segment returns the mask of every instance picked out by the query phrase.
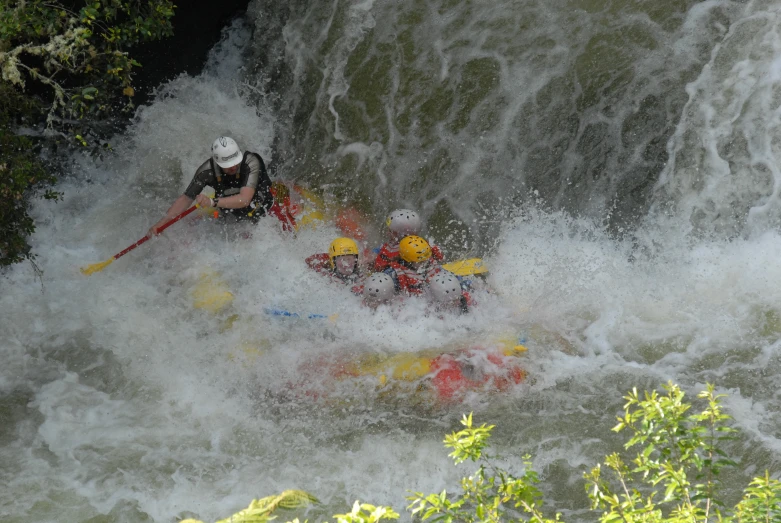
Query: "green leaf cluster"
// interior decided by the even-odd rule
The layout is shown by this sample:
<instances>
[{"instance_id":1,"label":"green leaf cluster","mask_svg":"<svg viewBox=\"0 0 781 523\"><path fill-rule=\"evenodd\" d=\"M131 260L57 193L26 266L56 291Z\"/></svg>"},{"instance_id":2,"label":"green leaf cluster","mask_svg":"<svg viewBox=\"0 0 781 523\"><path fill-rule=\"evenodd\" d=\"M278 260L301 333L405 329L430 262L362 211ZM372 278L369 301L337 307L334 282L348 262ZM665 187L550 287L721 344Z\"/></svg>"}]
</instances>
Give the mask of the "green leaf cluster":
<instances>
[{"instance_id":1,"label":"green leaf cluster","mask_svg":"<svg viewBox=\"0 0 781 523\"><path fill-rule=\"evenodd\" d=\"M34 256L28 245L27 238L34 230L34 223L29 213L29 195L36 194L47 199L58 199L60 194L49 189L56 179L39 159L36 146L31 138L13 133L7 125L3 125L2 114L7 105L16 104L18 109L23 109L25 100L19 98L16 94L0 86L0 203L0 259L0 266L6 266L26 259L33 260Z\"/></svg>"},{"instance_id":2,"label":"green leaf cluster","mask_svg":"<svg viewBox=\"0 0 781 523\"><path fill-rule=\"evenodd\" d=\"M33 258L27 239L36 227L28 212L30 198L39 193L46 198L57 198L58 194L48 189L55 181L52 170L39 159L38 151L42 145L50 145L64 136L71 145L90 145L85 137L99 135L96 127L116 113L133 107L132 71L141 65L128 54L128 50L140 42L159 39L172 34L175 4L170 0L0 0L0 160L0 197L5 201L0 208L0 266Z\"/></svg>"},{"instance_id":3,"label":"green leaf cluster","mask_svg":"<svg viewBox=\"0 0 781 523\"><path fill-rule=\"evenodd\" d=\"M445 489L439 493L425 494L417 491L409 498L411 503L408 507L413 515L424 521L429 520L436 522L467 522L471 523L484 522L528 521L538 523L547 523L561 520L558 513L553 520L546 518L542 511L542 493L537 487L539 480L537 473L531 468L530 455L523 455L524 472L517 477L494 465L491 458L484 455L493 425L474 427L471 413L460 421L466 427L445 437L445 447L452 449L450 456L457 465L467 460L480 463L476 472L461 480L461 494L449 495Z\"/></svg>"},{"instance_id":4,"label":"green leaf cluster","mask_svg":"<svg viewBox=\"0 0 781 523\"><path fill-rule=\"evenodd\" d=\"M655 391L639 395L636 388L625 397L624 415L613 429L617 432L630 431L630 437L624 449L639 448L631 460L615 453L605 457L605 472L599 464L585 475L587 492L593 508L603 510L600 521L692 523L714 521L778 521L781 485L766 474L765 478L756 478L744 492L743 500L731 511L722 500L721 470L736 465L724 450L725 443L736 438L736 430L726 425L730 417L724 413L720 401L723 396L715 394L713 385L709 385L697 397L706 403L700 412L690 413L692 405L684 400L685 395L678 385L667 383L662 394Z\"/></svg>"},{"instance_id":5,"label":"green leaf cluster","mask_svg":"<svg viewBox=\"0 0 781 523\"><path fill-rule=\"evenodd\" d=\"M126 97L126 107L132 107L132 68L140 66L126 51L141 41L160 39L173 33L172 21L175 6L171 0L89 0L82 2L66 2L55 0L27 0L23 2L12 0L0 0L0 69L2 82L40 99L46 109L47 125L51 128L61 128L68 120L100 115L109 109L119 93ZM36 91L30 93L30 86Z\"/></svg>"},{"instance_id":6,"label":"green leaf cluster","mask_svg":"<svg viewBox=\"0 0 781 523\"><path fill-rule=\"evenodd\" d=\"M242 510L231 516L215 523L266 523L276 518L274 514L277 510L294 510L303 508L318 501L315 497L305 491L297 490L287 490L279 494L252 501L247 509ZM388 507L370 505L356 501L350 513L333 515L337 523L377 523L382 520L398 519L400 515ZM185 519L179 523L203 523L202 521L193 519ZM297 518L288 523L301 523Z\"/></svg>"},{"instance_id":7,"label":"green leaf cluster","mask_svg":"<svg viewBox=\"0 0 781 523\"><path fill-rule=\"evenodd\" d=\"M599 520L604 523L704 523L708 522L751 523L781 522L781 481L771 478L769 472L752 480L737 505L729 509L722 500L720 474L723 469L735 465L724 450L725 443L736 438L736 431L727 425L731 417L723 412L720 396L711 384L697 396L704 405L699 412L691 413L693 405L685 401L685 393L676 385L668 383L661 393L655 391L641 395L635 389L625 397L624 413L614 431L630 431L624 450L637 448L638 452L630 459L615 453L605 457L605 471L600 464L585 475L586 491ZM538 488L539 478L531 467L530 456L524 455L524 472L517 477L495 465L495 458L486 454L493 425L474 426L470 413L462 418L463 429L446 436L445 445L456 465L468 460L480 464L474 473L462 479L460 493L413 493L408 507L414 519L422 521L480 523L519 522L550 523L562 521L560 513L549 519L543 514L543 496ZM338 523L372 523L400 517L390 508L356 502L351 512L334 516ZM244 521L258 523L267 519L241 519L243 511L219 523ZM271 512L265 512L265 517L271 518Z\"/></svg>"}]
</instances>

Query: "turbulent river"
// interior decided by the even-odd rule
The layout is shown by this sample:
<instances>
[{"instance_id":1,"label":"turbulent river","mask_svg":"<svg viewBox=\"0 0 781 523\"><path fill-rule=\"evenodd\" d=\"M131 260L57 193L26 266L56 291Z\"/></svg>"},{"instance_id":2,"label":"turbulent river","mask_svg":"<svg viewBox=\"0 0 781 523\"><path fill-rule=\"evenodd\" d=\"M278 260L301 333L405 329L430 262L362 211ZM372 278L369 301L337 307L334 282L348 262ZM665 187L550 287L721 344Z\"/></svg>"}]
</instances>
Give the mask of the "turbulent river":
<instances>
[{"instance_id":1,"label":"turbulent river","mask_svg":"<svg viewBox=\"0 0 781 523\"><path fill-rule=\"evenodd\" d=\"M734 488L766 469L781 472L781 170L781 9L777 2L709 0L385 1L310 0L251 4L247 19L230 25L199 76L183 75L160 87L152 103L139 109L125 131L111 140L115 153L101 162L82 155L63 159L69 173L58 183L63 202L36 201L34 246L41 277L26 263L10 268L0 281L0 521L123 522L224 518L256 498L291 488L307 489L322 501L309 520L348 510L355 499L405 509L407 492L455 489L466 468L454 468L441 441L470 410L478 421L497 424L494 441L502 465L518 471L527 452L542 477L548 507L564 512L567 521L593 521L580 475L622 444L611 429L628 390L677 381L692 397L708 382L716 384L743 435L732 449L740 458ZM492 294L483 294L469 316L426 315L423 303L373 312L305 266L304 257L323 250L338 233L331 224L285 236L274 221L229 228L211 219L185 221L89 278L78 268L106 259L143 235L187 184L215 137L224 133L268 160L275 178L299 182L370 214L378 232L389 209L417 208L429 224L427 235L451 257L482 256L491 270ZM480 344L497 336L521 337L529 349L523 360L529 379L503 394L469 394L458 405L428 405L411 392L385 393L370 383L326 383L322 396L295 392L302 363L368 353L391 354ZM208 277L235 296L228 309L215 315L194 306L194 291ZM300 318L272 316L263 311L275 307L303 313Z\"/></svg>"}]
</instances>

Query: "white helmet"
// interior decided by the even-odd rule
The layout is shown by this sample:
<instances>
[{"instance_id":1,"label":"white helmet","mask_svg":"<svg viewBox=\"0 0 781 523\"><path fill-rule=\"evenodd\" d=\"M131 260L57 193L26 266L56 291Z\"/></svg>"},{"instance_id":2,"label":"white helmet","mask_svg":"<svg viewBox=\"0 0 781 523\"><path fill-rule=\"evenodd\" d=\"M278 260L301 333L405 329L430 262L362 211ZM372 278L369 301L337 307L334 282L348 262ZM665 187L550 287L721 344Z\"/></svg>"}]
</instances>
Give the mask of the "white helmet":
<instances>
[{"instance_id":1,"label":"white helmet","mask_svg":"<svg viewBox=\"0 0 781 523\"><path fill-rule=\"evenodd\" d=\"M422 228L422 224L419 216L415 211L404 209L398 209L391 212L386 221L386 224L389 230L399 236L415 235L419 235Z\"/></svg>"},{"instance_id":2,"label":"white helmet","mask_svg":"<svg viewBox=\"0 0 781 523\"><path fill-rule=\"evenodd\" d=\"M459 300L462 296L462 290L460 282L454 273L443 271L436 274L429 283L429 294L433 301L441 303L449 303Z\"/></svg>"},{"instance_id":3,"label":"white helmet","mask_svg":"<svg viewBox=\"0 0 781 523\"><path fill-rule=\"evenodd\" d=\"M369 277L364 286L364 298L371 303L377 304L391 300L395 294L395 285L393 280L388 274L382 273L374 273Z\"/></svg>"},{"instance_id":4,"label":"white helmet","mask_svg":"<svg viewBox=\"0 0 781 523\"><path fill-rule=\"evenodd\" d=\"M232 138L221 136L214 141L212 147L212 156L214 161L222 168L228 168L236 166L242 162L243 156L238 144Z\"/></svg>"}]
</instances>

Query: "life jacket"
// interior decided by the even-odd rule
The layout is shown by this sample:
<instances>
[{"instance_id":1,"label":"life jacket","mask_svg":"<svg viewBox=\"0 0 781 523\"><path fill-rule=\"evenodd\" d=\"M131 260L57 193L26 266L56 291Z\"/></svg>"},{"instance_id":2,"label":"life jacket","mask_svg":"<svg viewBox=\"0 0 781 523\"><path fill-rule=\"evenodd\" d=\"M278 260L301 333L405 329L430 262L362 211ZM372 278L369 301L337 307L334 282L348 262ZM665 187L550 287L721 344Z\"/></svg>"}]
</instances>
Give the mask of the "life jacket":
<instances>
[{"instance_id":1,"label":"life jacket","mask_svg":"<svg viewBox=\"0 0 781 523\"><path fill-rule=\"evenodd\" d=\"M408 263L403 260L399 262L392 262L389 268L384 271L390 275L393 279L397 292L402 292L418 295L423 293L425 287L434 275L443 270L435 260L429 261L428 265L414 270Z\"/></svg>"},{"instance_id":2,"label":"life jacket","mask_svg":"<svg viewBox=\"0 0 781 523\"><path fill-rule=\"evenodd\" d=\"M210 157L210 165L216 180L215 192L217 197L229 196L240 193L241 187L245 187L251 171L247 159L251 154L258 159L260 167L258 175L258 182L252 200L248 206L238 209L222 209L233 214L238 217L248 217L254 219L264 216L272 206L274 201L271 191L271 181L267 173L264 161L259 154L247 151L243 155L239 170L234 175L226 174L215 164L214 160Z\"/></svg>"},{"instance_id":3,"label":"life jacket","mask_svg":"<svg viewBox=\"0 0 781 523\"><path fill-rule=\"evenodd\" d=\"M362 278L361 270L358 267L354 273L348 275L344 275L333 269L331 265L330 256L326 253L322 253L309 256L305 261L310 268L322 275L327 277L333 281L353 286L358 285Z\"/></svg>"},{"instance_id":4,"label":"life jacket","mask_svg":"<svg viewBox=\"0 0 781 523\"><path fill-rule=\"evenodd\" d=\"M389 242L382 245L378 252L374 262L374 272L381 272L390 267L394 263L398 263L402 261L399 252L399 242ZM432 252L432 258L437 261L443 261L443 254L439 247L434 245L430 245Z\"/></svg>"}]
</instances>

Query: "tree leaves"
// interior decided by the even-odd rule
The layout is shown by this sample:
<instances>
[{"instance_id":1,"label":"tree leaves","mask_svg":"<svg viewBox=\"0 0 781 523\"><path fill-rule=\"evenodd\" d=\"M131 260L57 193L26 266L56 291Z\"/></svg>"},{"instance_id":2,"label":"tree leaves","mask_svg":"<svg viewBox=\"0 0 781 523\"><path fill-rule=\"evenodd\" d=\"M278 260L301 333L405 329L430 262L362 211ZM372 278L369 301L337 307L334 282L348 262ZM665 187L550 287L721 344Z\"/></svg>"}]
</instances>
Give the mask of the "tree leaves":
<instances>
[{"instance_id":1,"label":"tree leaves","mask_svg":"<svg viewBox=\"0 0 781 523\"><path fill-rule=\"evenodd\" d=\"M0 172L0 192L11 191L17 195L13 203L5 206L0 214L0 266L32 258L26 238L36 227L27 212L28 200L36 189L43 189L43 198L56 199L58 194L45 188L56 180L44 167L27 138L15 135L17 123L24 119L26 127L47 127L48 136L70 136L75 144L87 146L96 126L115 111L131 110L133 106L132 70L141 65L126 53L131 46L142 41L160 39L173 33L172 19L175 6L171 0L124 1L120 0L89 1L77 12L70 7L72 3L55 0L31 0L10 3L0 0L0 138L6 146L0 152L0 162L7 165L6 171Z\"/></svg>"},{"instance_id":2,"label":"tree leaves","mask_svg":"<svg viewBox=\"0 0 781 523\"><path fill-rule=\"evenodd\" d=\"M710 473L717 469L717 461L728 467L730 459L714 460L712 456L724 454L718 444L733 438L735 431L725 424L730 418L721 410L720 399L710 384L698 397L708 403L700 413L689 414L693 406L686 402L683 390L669 382L663 395L647 391L641 399L636 390L628 394L620 430L632 430L627 448L643 444L642 450L629 462L616 452L605 457L604 466L598 465L585 474L586 490L593 510L600 510L599 521L603 523L705 523L710 521L742 523L781 522L781 480L771 479L768 472L752 481L731 514L722 514L717 482ZM493 463L485 453L493 425L475 427L471 413L460 421L465 428L446 436L445 446L454 450L450 455L457 465L468 459L482 463L475 472L461 479L461 492L415 493L408 498L411 502L408 507L414 520L450 523L502 523L509 522L553 523L562 520L558 513L553 520L544 517L542 493L537 487L539 480L528 455L523 456L524 472L517 477ZM350 513L335 515L337 523L376 523L384 519L396 519L400 516L389 507L376 506L356 501ZM270 519L271 510L263 512L264 507L283 508L271 497L253 501L254 515L265 519L243 519L247 514L243 511L222 522L258 523ZM703 477L706 481L691 485L692 474Z\"/></svg>"},{"instance_id":3,"label":"tree leaves","mask_svg":"<svg viewBox=\"0 0 781 523\"><path fill-rule=\"evenodd\" d=\"M146 2L90 1L76 13L60 1L28 0L17 4L15 8L0 10L0 65L2 80L23 91L31 80L49 88L48 101L44 101L43 106L48 108L47 125L51 128L61 126L63 119L97 117L122 98L121 94L131 87L133 68L141 65L127 54L127 49L142 41L160 39L173 33L172 19L175 6L171 0L150 0ZM84 88L96 90L84 94Z\"/></svg>"},{"instance_id":4,"label":"tree leaves","mask_svg":"<svg viewBox=\"0 0 781 523\"><path fill-rule=\"evenodd\" d=\"M686 402L684 392L676 385L669 383L663 387L665 394L646 391L642 398L634 388L625 398L624 413L614 431L630 430L631 436L624 446L627 450L640 444L642 448L631 461L634 467L628 467L617 453L606 457L605 464L615 481L604 480L600 465L585 474L587 493L594 509L603 509L601 521L617 521L702 522L732 518L722 515L720 507L726 506L720 498L719 472L724 468L737 465L720 446L736 438L736 431L726 424L731 418L724 413L720 401L723 396L715 394L715 387L709 384L697 397L707 403L701 412L691 413L692 405ZM774 521L764 516L781 514L778 484L772 485L767 474L765 480L755 479L734 512L737 521ZM655 500L659 493L662 499Z\"/></svg>"},{"instance_id":5,"label":"tree leaves","mask_svg":"<svg viewBox=\"0 0 781 523\"><path fill-rule=\"evenodd\" d=\"M542 494L536 486L540 480L532 468L529 455L523 456L525 469L522 475L517 477L496 466L484 454L493 425L473 426L472 413L462 417L461 423L466 428L446 436L445 446L454 450L449 454L456 465L467 460L483 462L474 474L463 478L461 482L462 494L449 494L444 490L438 494L424 494L416 491L409 499L411 503L408 507L414 516L435 522L489 522L530 521L540 523L559 521L559 514L553 520L545 518L542 512Z\"/></svg>"},{"instance_id":6,"label":"tree leaves","mask_svg":"<svg viewBox=\"0 0 781 523\"><path fill-rule=\"evenodd\" d=\"M29 138L13 134L0 120L0 198L3 202L0 206L0 266L9 265L26 259L33 260L35 256L30 251L26 238L34 231L34 223L28 212L28 196L35 192L47 199L58 199L61 194L45 189L54 182L54 178L44 167L36 155L34 144Z\"/></svg>"}]
</instances>

